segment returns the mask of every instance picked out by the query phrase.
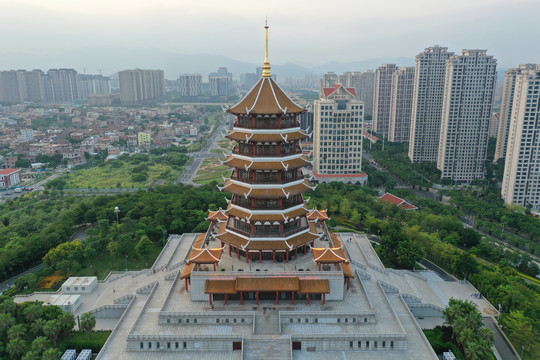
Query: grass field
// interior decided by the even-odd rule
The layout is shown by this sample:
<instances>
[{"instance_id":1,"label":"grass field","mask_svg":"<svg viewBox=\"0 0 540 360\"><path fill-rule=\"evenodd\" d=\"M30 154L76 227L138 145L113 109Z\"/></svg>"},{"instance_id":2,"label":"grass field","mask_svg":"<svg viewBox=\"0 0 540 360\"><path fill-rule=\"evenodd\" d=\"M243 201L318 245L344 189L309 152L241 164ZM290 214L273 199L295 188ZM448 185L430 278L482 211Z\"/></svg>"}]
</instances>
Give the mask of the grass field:
<instances>
[{"instance_id":1,"label":"grass field","mask_svg":"<svg viewBox=\"0 0 540 360\"><path fill-rule=\"evenodd\" d=\"M113 188L117 187L126 188L139 188L148 187L154 184L164 184L174 182L180 175L183 167L161 164L157 164L148 166L147 177L145 181L133 181L134 168L139 164L122 163L117 167L117 162L113 165L108 165L76 171L65 176L66 184L66 188L71 188L75 189L82 188Z\"/></svg>"},{"instance_id":2,"label":"grass field","mask_svg":"<svg viewBox=\"0 0 540 360\"><path fill-rule=\"evenodd\" d=\"M97 276L99 280L105 278L110 271L122 271L126 270L126 258L121 255L117 255L113 258L107 251L97 256L92 265L92 267L86 266L75 272L79 276ZM159 255L162 249L160 242L153 243L151 252L148 258L148 267L145 263L145 260L136 255L134 249L133 249L132 253L128 254L127 260L128 270L133 271L141 270L146 268L150 268L155 260Z\"/></svg>"}]
</instances>

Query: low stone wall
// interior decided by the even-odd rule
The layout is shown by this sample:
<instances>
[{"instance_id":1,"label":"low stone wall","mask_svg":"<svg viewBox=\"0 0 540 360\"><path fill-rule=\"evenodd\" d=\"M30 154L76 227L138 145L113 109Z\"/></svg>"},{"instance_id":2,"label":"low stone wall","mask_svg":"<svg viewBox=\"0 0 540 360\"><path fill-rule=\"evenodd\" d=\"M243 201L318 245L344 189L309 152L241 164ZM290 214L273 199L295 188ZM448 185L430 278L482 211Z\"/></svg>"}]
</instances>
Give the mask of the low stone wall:
<instances>
[{"instance_id":1,"label":"low stone wall","mask_svg":"<svg viewBox=\"0 0 540 360\"><path fill-rule=\"evenodd\" d=\"M195 312L191 313L179 312L162 312L159 316L159 324L199 324L206 325L210 324L245 325L254 323L255 313L253 312L244 312L240 311L222 312L212 311L214 312Z\"/></svg>"},{"instance_id":2,"label":"low stone wall","mask_svg":"<svg viewBox=\"0 0 540 360\"><path fill-rule=\"evenodd\" d=\"M171 351L169 352L196 351L214 351L218 352L227 351L233 351L233 342L242 342L243 338L239 335L150 335L129 335L127 341L127 352L137 351L154 352Z\"/></svg>"},{"instance_id":3,"label":"low stone wall","mask_svg":"<svg viewBox=\"0 0 540 360\"><path fill-rule=\"evenodd\" d=\"M358 334L321 334L316 335L306 334L295 334L290 336L294 347L296 342L301 342L301 351L392 351L404 350L408 348L407 340L405 335L395 334L386 334L382 335L370 334L356 335Z\"/></svg>"},{"instance_id":4,"label":"low stone wall","mask_svg":"<svg viewBox=\"0 0 540 360\"><path fill-rule=\"evenodd\" d=\"M377 319L374 313L369 311L358 312L318 311L311 312L289 311L281 311L279 314L281 324L298 324L296 325L305 324L321 323L332 324L373 324L377 322Z\"/></svg>"}]
</instances>

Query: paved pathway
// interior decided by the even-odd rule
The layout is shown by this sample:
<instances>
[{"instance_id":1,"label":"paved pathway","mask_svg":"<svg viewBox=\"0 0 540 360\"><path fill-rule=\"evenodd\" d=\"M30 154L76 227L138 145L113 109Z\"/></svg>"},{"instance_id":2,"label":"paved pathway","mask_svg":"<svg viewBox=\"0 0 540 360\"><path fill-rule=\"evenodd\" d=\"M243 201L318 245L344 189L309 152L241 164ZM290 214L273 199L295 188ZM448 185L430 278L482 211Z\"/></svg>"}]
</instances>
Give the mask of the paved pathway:
<instances>
[{"instance_id":1,"label":"paved pathway","mask_svg":"<svg viewBox=\"0 0 540 360\"><path fill-rule=\"evenodd\" d=\"M483 320L485 325L493 331L494 335L494 344L497 350L501 356L503 360L520 360L519 356L515 353L511 346L506 339L497 325L491 317L484 317Z\"/></svg>"}]
</instances>

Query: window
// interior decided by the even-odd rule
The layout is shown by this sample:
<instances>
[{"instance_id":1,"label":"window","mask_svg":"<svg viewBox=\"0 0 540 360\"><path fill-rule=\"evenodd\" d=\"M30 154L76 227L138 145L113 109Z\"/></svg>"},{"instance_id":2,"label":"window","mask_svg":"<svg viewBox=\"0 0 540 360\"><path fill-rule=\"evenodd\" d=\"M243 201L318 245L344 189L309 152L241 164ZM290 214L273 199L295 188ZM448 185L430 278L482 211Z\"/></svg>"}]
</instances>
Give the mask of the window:
<instances>
[{"instance_id":1,"label":"window","mask_svg":"<svg viewBox=\"0 0 540 360\"><path fill-rule=\"evenodd\" d=\"M187 347L187 342L183 342L183 348L186 349Z\"/></svg>"},{"instance_id":2,"label":"window","mask_svg":"<svg viewBox=\"0 0 540 360\"><path fill-rule=\"evenodd\" d=\"M179 324L182 323L182 319L178 319L178 322Z\"/></svg>"},{"instance_id":3,"label":"window","mask_svg":"<svg viewBox=\"0 0 540 360\"><path fill-rule=\"evenodd\" d=\"M220 323L220 319L216 319L216 323Z\"/></svg>"},{"instance_id":4,"label":"window","mask_svg":"<svg viewBox=\"0 0 540 360\"><path fill-rule=\"evenodd\" d=\"M179 347L179 342L175 342L175 348L178 349Z\"/></svg>"},{"instance_id":5,"label":"window","mask_svg":"<svg viewBox=\"0 0 540 360\"><path fill-rule=\"evenodd\" d=\"M74 287L74 290L77 291L78 289L78 287Z\"/></svg>"},{"instance_id":6,"label":"window","mask_svg":"<svg viewBox=\"0 0 540 360\"><path fill-rule=\"evenodd\" d=\"M196 323L197 323L197 319L194 319L193 322Z\"/></svg>"},{"instance_id":7,"label":"window","mask_svg":"<svg viewBox=\"0 0 540 360\"><path fill-rule=\"evenodd\" d=\"M225 319L225 322L228 323L229 323L229 319Z\"/></svg>"},{"instance_id":8,"label":"window","mask_svg":"<svg viewBox=\"0 0 540 360\"><path fill-rule=\"evenodd\" d=\"M140 342L140 349L144 349L144 343L142 342Z\"/></svg>"},{"instance_id":9,"label":"window","mask_svg":"<svg viewBox=\"0 0 540 360\"><path fill-rule=\"evenodd\" d=\"M291 317L290 322L291 323L293 323L293 319Z\"/></svg>"},{"instance_id":10,"label":"window","mask_svg":"<svg viewBox=\"0 0 540 360\"><path fill-rule=\"evenodd\" d=\"M243 317L241 320L241 323L244 323L245 321L245 319Z\"/></svg>"},{"instance_id":11,"label":"window","mask_svg":"<svg viewBox=\"0 0 540 360\"><path fill-rule=\"evenodd\" d=\"M390 341L390 347L393 348L394 346L394 341Z\"/></svg>"},{"instance_id":12,"label":"window","mask_svg":"<svg viewBox=\"0 0 540 360\"><path fill-rule=\"evenodd\" d=\"M387 341L382 341L382 347L385 348L386 342Z\"/></svg>"},{"instance_id":13,"label":"window","mask_svg":"<svg viewBox=\"0 0 540 360\"><path fill-rule=\"evenodd\" d=\"M170 349L171 347L171 343L169 342L167 342L167 348Z\"/></svg>"},{"instance_id":14,"label":"window","mask_svg":"<svg viewBox=\"0 0 540 360\"><path fill-rule=\"evenodd\" d=\"M233 319L233 323L237 323L237 319L235 319L237 318Z\"/></svg>"},{"instance_id":15,"label":"window","mask_svg":"<svg viewBox=\"0 0 540 360\"><path fill-rule=\"evenodd\" d=\"M190 322L189 319L186 319L186 323L189 323Z\"/></svg>"},{"instance_id":16,"label":"window","mask_svg":"<svg viewBox=\"0 0 540 360\"><path fill-rule=\"evenodd\" d=\"M350 341L350 348L353 348L353 341Z\"/></svg>"},{"instance_id":17,"label":"window","mask_svg":"<svg viewBox=\"0 0 540 360\"><path fill-rule=\"evenodd\" d=\"M369 349L370 345L369 341L366 341L366 348Z\"/></svg>"},{"instance_id":18,"label":"window","mask_svg":"<svg viewBox=\"0 0 540 360\"><path fill-rule=\"evenodd\" d=\"M167 324L170 324L170 319L168 319L166 320Z\"/></svg>"},{"instance_id":19,"label":"window","mask_svg":"<svg viewBox=\"0 0 540 360\"><path fill-rule=\"evenodd\" d=\"M159 349L160 347L160 342L156 342L156 348Z\"/></svg>"},{"instance_id":20,"label":"window","mask_svg":"<svg viewBox=\"0 0 540 360\"><path fill-rule=\"evenodd\" d=\"M81 291L82 289L84 292L85 288L86 287L81 287Z\"/></svg>"},{"instance_id":21,"label":"window","mask_svg":"<svg viewBox=\"0 0 540 360\"><path fill-rule=\"evenodd\" d=\"M152 347L152 343L150 342L148 342L148 348L151 349Z\"/></svg>"}]
</instances>

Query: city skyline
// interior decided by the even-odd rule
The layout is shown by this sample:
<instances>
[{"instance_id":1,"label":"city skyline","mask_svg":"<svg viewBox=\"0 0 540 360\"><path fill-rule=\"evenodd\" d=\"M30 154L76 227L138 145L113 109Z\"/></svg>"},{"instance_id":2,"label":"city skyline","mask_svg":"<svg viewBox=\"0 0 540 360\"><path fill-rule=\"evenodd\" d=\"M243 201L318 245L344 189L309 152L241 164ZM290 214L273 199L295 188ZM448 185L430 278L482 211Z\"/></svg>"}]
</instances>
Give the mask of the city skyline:
<instances>
[{"instance_id":1,"label":"city skyline","mask_svg":"<svg viewBox=\"0 0 540 360\"><path fill-rule=\"evenodd\" d=\"M540 30L540 24L533 18L540 8L540 4L532 0L521 0L511 3L501 0L456 1L435 6L425 0L415 0L406 4L393 0L388 0L374 4L345 3L349 10L330 26L317 26L328 21L326 6L301 1L291 4L279 1L268 7L258 7L250 3L249 17L238 10L245 8L245 1L234 1L226 6L216 1L203 5L162 0L148 4L141 1L80 1L76 3L63 0L54 0L44 3L33 0L13 1L0 0L3 11L0 15L0 30L11 35L3 40L2 54L33 54L45 57L61 53L77 52L89 48L95 49L96 55L87 66L107 67L107 48L119 46L134 50L151 47L176 54L214 54L251 63L260 63L259 51L246 52L242 43L260 44L260 33L246 30L260 27L267 15L272 29L270 54L274 64L293 63L306 67L312 67L334 61L350 62L374 58L406 57L412 59L420 49L440 43L458 51L467 48L488 49L500 62L499 68L513 67L520 63L535 62L540 56L540 48L525 46ZM327 38L324 54L316 51L319 42ZM293 14L305 14L291 22ZM363 11L356 11L361 5ZM352 71L365 69L348 69Z\"/></svg>"}]
</instances>

